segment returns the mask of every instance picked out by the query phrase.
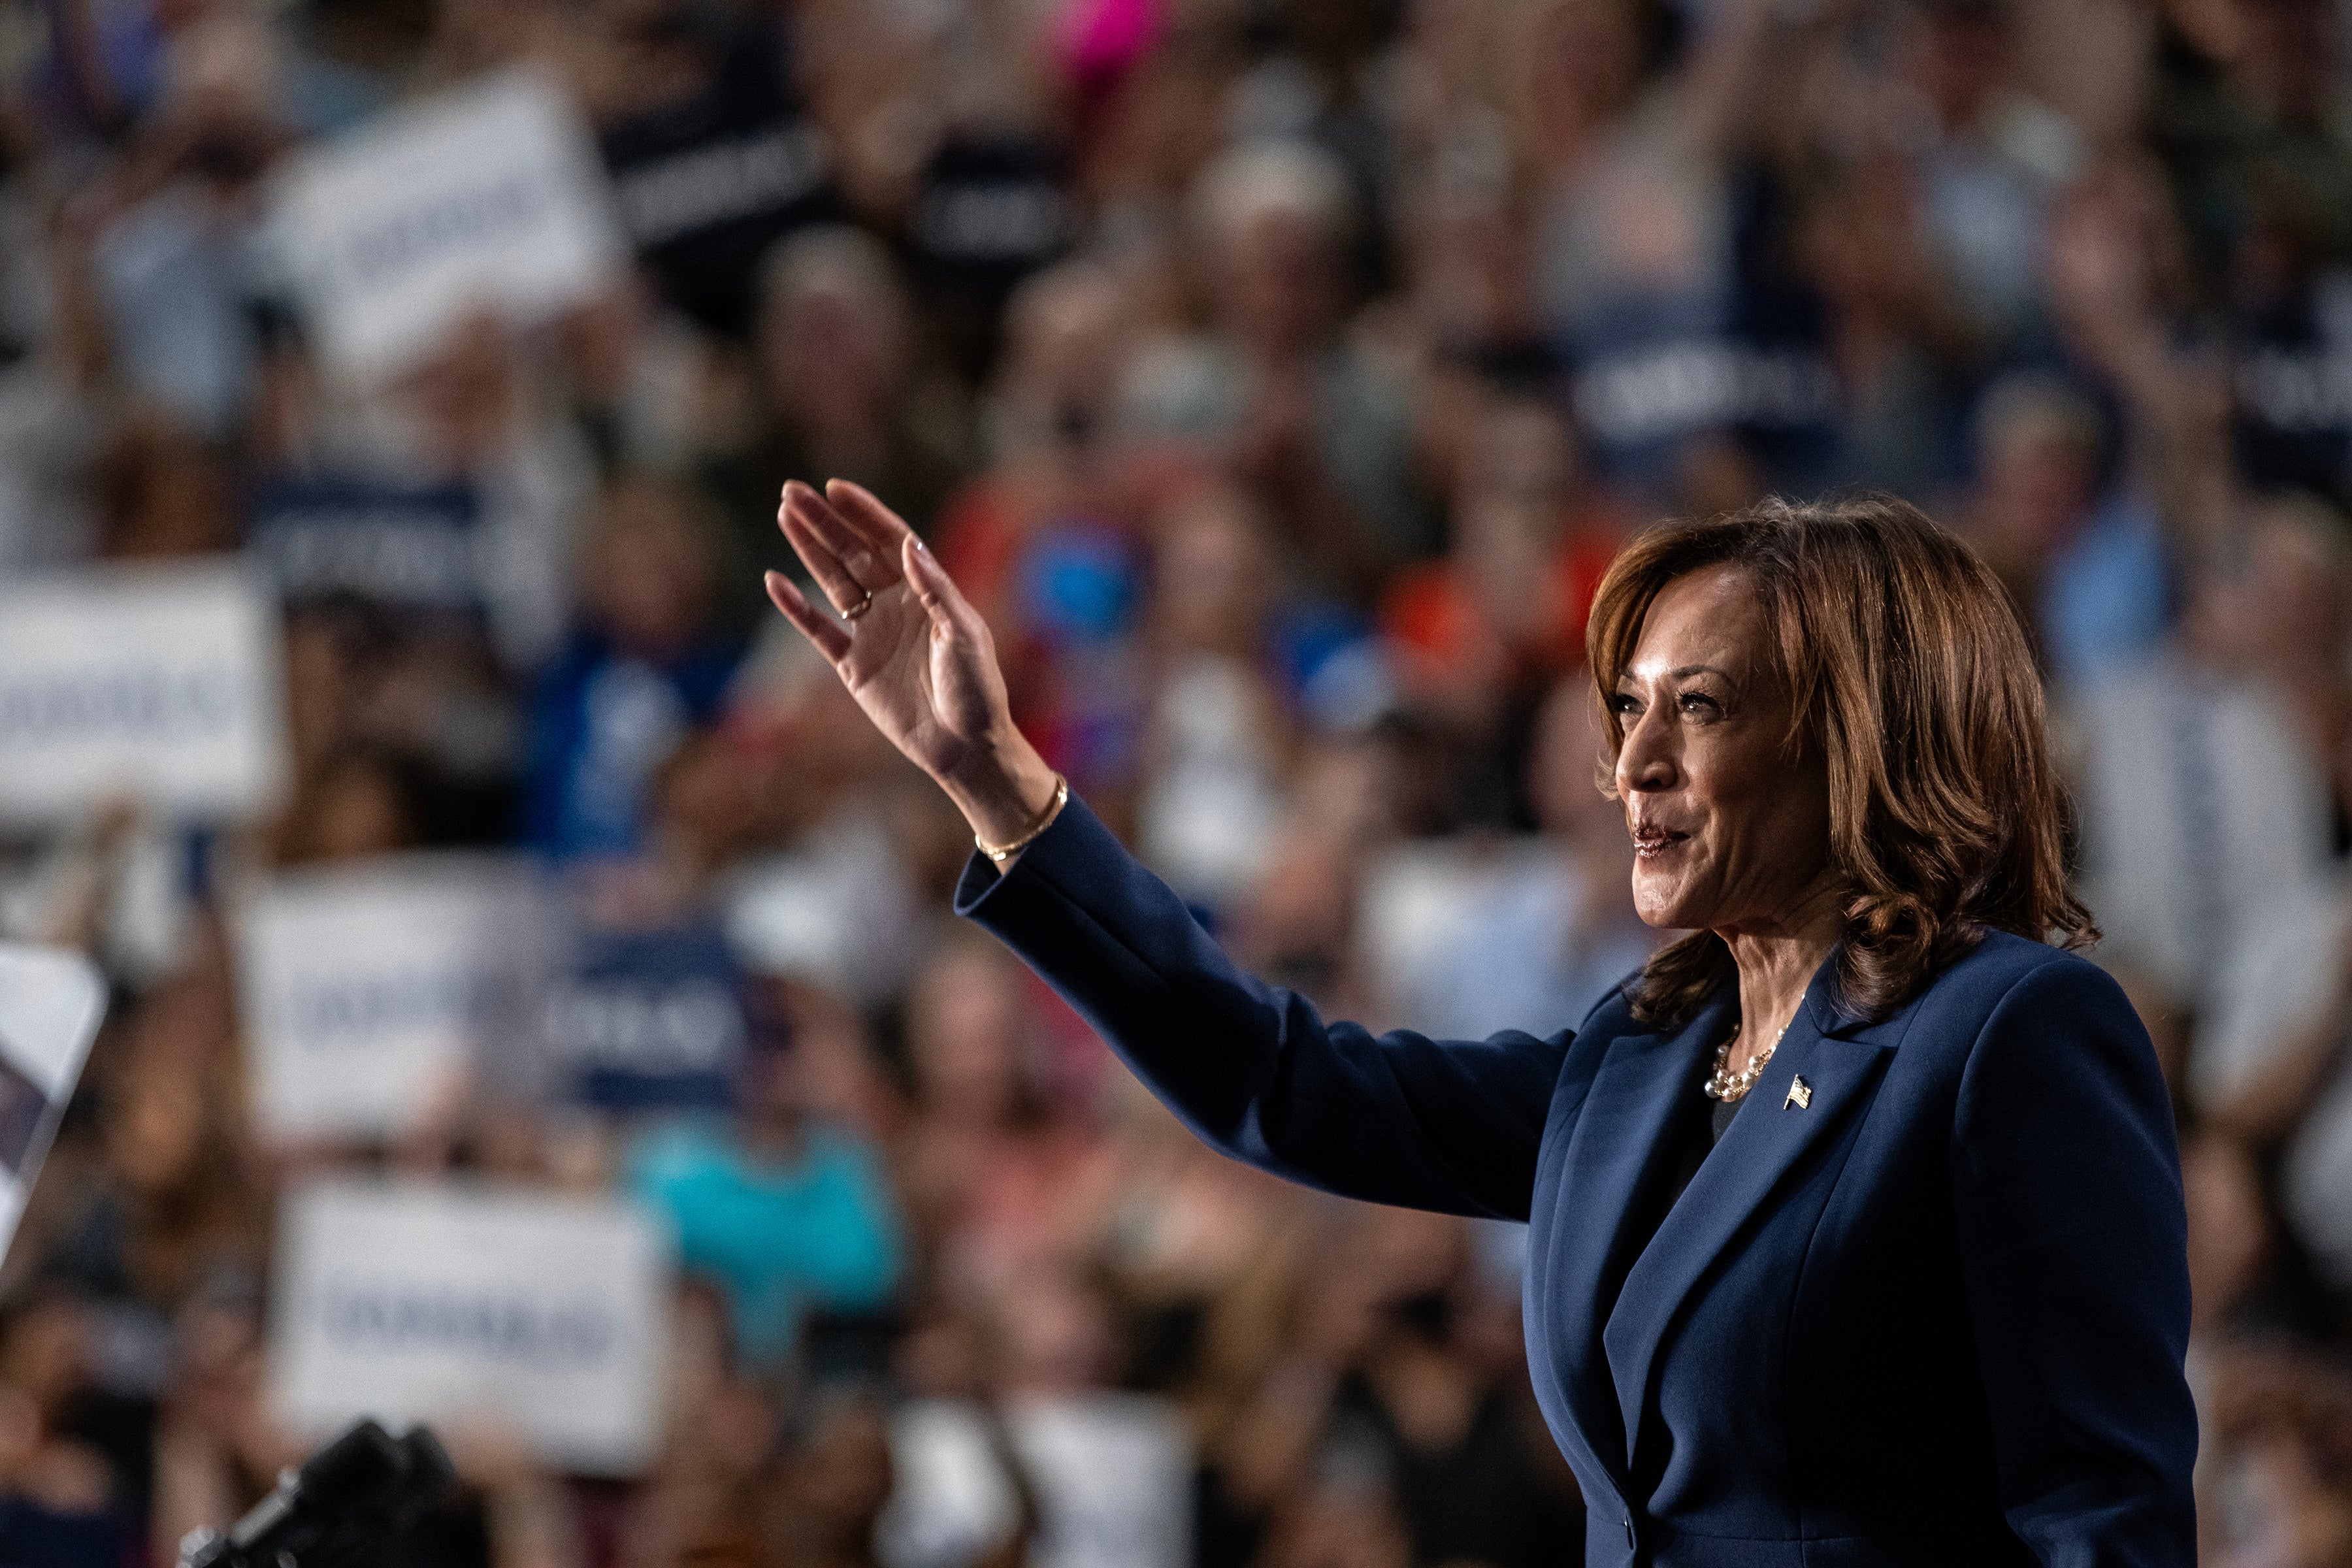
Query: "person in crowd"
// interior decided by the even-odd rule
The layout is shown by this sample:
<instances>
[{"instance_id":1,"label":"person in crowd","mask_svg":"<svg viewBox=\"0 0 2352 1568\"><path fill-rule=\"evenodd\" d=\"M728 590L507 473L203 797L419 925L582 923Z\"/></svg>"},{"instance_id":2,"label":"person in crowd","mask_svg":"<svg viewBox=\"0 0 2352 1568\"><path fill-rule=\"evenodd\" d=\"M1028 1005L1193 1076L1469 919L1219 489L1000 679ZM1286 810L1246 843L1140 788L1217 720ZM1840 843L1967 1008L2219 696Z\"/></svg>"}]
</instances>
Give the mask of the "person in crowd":
<instances>
[{"instance_id":1,"label":"person in crowd","mask_svg":"<svg viewBox=\"0 0 2352 1568\"><path fill-rule=\"evenodd\" d=\"M711 625L716 564L709 530L688 496L658 483L629 480L608 490L589 541L585 574L586 616L562 656L541 679L533 706L531 780L527 806L530 840L557 858L616 857L635 853L643 844L648 797L657 770L693 729L713 718L735 665L734 648Z\"/></svg>"},{"instance_id":2,"label":"person in crowd","mask_svg":"<svg viewBox=\"0 0 2352 1568\"><path fill-rule=\"evenodd\" d=\"M547 369L509 322L486 310L472 310L457 318L396 380L363 397L320 398L313 428L293 439L332 454L361 472L403 485L454 488L471 495L477 511L475 564L492 643L509 673L524 677L539 671L560 647L573 608L571 596L582 582L586 525L600 510L593 454L576 427L551 416Z\"/></svg>"},{"instance_id":3,"label":"person in crowd","mask_svg":"<svg viewBox=\"0 0 2352 1568\"><path fill-rule=\"evenodd\" d=\"M2352 193L2352 156L2327 118L2346 46L2341 21L2317 0L2261 0L2257 3L2178 13L2168 29L2176 49L2158 64L2152 146L2167 162L2207 266L2220 267L2244 231L2261 221L2264 205L2272 204L2314 240L2321 256L2339 263L2352 258L2352 226L2347 226L2347 195Z\"/></svg>"},{"instance_id":4,"label":"person in crowd","mask_svg":"<svg viewBox=\"0 0 2352 1568\"><path fill-rule=\"evenodd\" d=\"M1581 764L1598 752L1601 741L1582 676L1559 679L1543 702L1527 763L1527 786L1548 839L1545 857L1492 894L1491 902L1454 936L1409 1010L1415 1020L1444 1037L1481 1038L1525 1020L1565 1020L1582 1016L1624 977L1641 967L1655 945L1655 935L1640 922L1623 891L1630 866L1616 808L1590 786Z\"/></svg>"},{"instance_id":5,"label":"person in crowd","mask_svg":"<svg viewBox=\"0 0 2352 1568\"><path fill-rule=\"evenodd\" d=\"M765 1500L767 1531L777 1561L815 1568L882 1568L877 1552L878 1522L897 1486L887 1411L871 1390L852 1385L819 1388L812 1393ZM1016 1552L1026 1542L1010 1543Z\"/></svg>"},{"instance_id":6,"label":"person in crowd","mask_svg":"<svg viewBox=\"0 0 2352 1568\"><path fill-rule=\"evenodd\" d=\"M1935 496L1951 489L1961 445L1954 437L1977 367L1992 346L1959 302L1928 247L1917 182L1895 148L1875 144L1857 155L1858 167L1845 180L1799 183L1791 216L1795 271L1820 305L1822 348L1839 387L1833 465L1852 481L1906 495Z\"/></svg>"},{"instance_id":7,"label":"person in crowd","mask_svg":"<svg viewBox=\"0 0 2352 1568\"><path fill-rule=\"evenodd\" d=\"M896 1165L911 1227L952 1288L986 1291L1033 1269L1068 1262L1092 1231L1110 1173L1105 1149L1070 1104L1026 998L1024 975L989 945L964 941L943 946L910 987L906 1019L906 1045L913 1091L909 1115L899 1131Z\"/></svg>"},{"instance_id":8,"label":"person in crowd","mask_svg":"<svg viewBox=\"0 0 2352 1568\"><path fill-rule=\"evenodd\" d=\"M263 1245L250 1171L240 1158L236 1085L230 1075L238 1025L230 948L209 931L198 931L178 972L152 986L139 1006L110 1031L86 1078L108 1103L94 1170L85 1171L56 1223L45 1272L107 1307L122 1335L116 1342L135 1366L139 1343L153 1344L181 1303L201 1290L249 1282L260 1263ZM152 1379L151 1366L128 1375Z\"/></svg>"},{"instance_id":9,"label":"person in crowd","mask_svg":"<svg viewBox=\"0 0 2352 1568\"><path fill-rule=\"evenodd\" d=\"M2050 206L2058 190L2074 174L2084 155L2081 132L2021 79L2019 34L2025 8L2005 0L1934 0L1906 9L1904 44L1923 152L1917 160L1923 216L1931 250L1981 336L2013 339L2024 329L2035 301L2035 286Z\"/></svg>"},{"instance_id":10,"label":"person in crowd","mask_svg":"<svg viewBox=\"0 0 2352 1568\"><path fill-rule=\"evenodd\" d=\"M772 1374L787 1365L805 1315L819 1309L847 1314L876 1312L887 1304L905 1268L902 1225L877 1153L852 1131L814 1122L804 1111L799 1066L789 1047L766 1047L748 1052L741 1069L740 1108L725 1124L686 1123L649 1131L629 1153L623 1180L642 1200L668 1215L679 1237L682 1267L719 1285L731 1363Z\"/></svg>"},{"instance_id":11,"label":"person in crowd","mask_svg":"<svg viewBox=\"0 0 2352 1568\"><path fill-rule=\"evenodd\" d=\"M0 1479L0 1545L11 1560L43 1568L64 1568L73 1563L119 1561L134 1544L147 1505L148 1460L137 1447L144 1418L152 1413L110 1395L93 1376L89 1316L84 1305L65 1293L38 1289L0 1309L0 1407L5 1410L5 1479Z\"/></svg>"},{"instance_id":12,"label":"person in crowd","mask_svg":"<svg viewBox=\"0 0 2352 1568\"><path fill-rule=\"evenodd\" d=\"M1971 531L2019 604L2026 606L2053 682L2083 682L2126 668L2160 644L2170 622L2170 575L2155 517L2126 493L2101 493L2106 438L2098 415L2087 400L2053 379L2025 374L1999 383L1988 393L1977 417L1978 494L1971 510Z\"/></svg>"},{"instance_id":13,"label":"person in crowd","mask_svg":"<svg viewBox=\"0 0 2352 1568\"><path fill-rule=\"evenodd\" d=\"M887 248L863 229L823 225L781 240L762 268L755 339L754 418L745 423L738 447L707 455L703 482L732 530L791 474L814 469L856 475L902 487L926 529L971 464L962 399L928 364L897 264ZM761 567L783 563L772 541L745 532L730 540L740 561Z\"/></svg>"},{"instance_id":14,"label":"person in crowd","mask_svg":"<svg viewBox=\"0 0 2352 1568\"><path fill-rule=\"evenodd\" d=\"M2347 615L2352 613L2352 527L2340 510L2309 495L2287 493L2247 501L2236 559L2215 572L2199 607L2198 637L2209 646L2217 667L2273 692L2310 764L2326 778L2335 805L2335 843L2343 846L2347 820L2346 771L2352 759L2352 679L2333 654L2347 641Z\"/></svg>"},{"instance_id":15,"label":"person in crowd","mask_svg":"<svg viewBox=\"0 0 2352 1568\"><path fill-rule=\"evenodd\" d=\"M233 547L238 531L228 474L216 451L162 414L151 412L126 419L99 459L90 489L97 501L98 551L104 558L134 561L204 555Z\"/></svg>"},{"instance_id":16,"label":"person in crowd","mask_svg":"<svg viewBox=\"0 0 2352 1568\"><path fill-rule=\"evenodd\" d=\"M2203 1464L2205 1504L2200 1510L2200 1561L2234 1568L2242 1564L2277 1563L2309 1568L2343 1560L2352 1552L2352 1464L2347 1464L2347 1447L2352 1447L2352 1387L2337 1367L2320 1372L2274 1352L2240 1352L2218 1369L2212 1402L2213 1446Z\"/></svg>"},{"instance_id":17,"label":"person in crowd","mask_svg":"<svg viewBox=\"0 0 2352 1568\"><path fill-rule=\"evenodd\" d=\"M279 865L350 860L415 847L420 841L413 773L397 755L354 744L321 761L299 792L281 826L274 858Z\"/></svg>"},{"instance_id":18,"label":"person in crowd","mask_svg":"<svg viewBox=\"0 0 2352 1568\"><path fill-rule=\"evenodd\" d=\"M1290 705L1297 700L1282 679L1272 549L1265 519L1244 492L1234 487L1209 486L1175 496L1150 520L1154 540L1144 637L1146 658L1140 797L1137 803L1137 837L1175 884L1213 909L1231 904L1261 860L1284 816L1284 780L1292 758L1286 732Z\"/></svg>"},{"instance_id":19,"label":"person in crowd","mask_svg":"<svg viewBox=\"0 0 2352 1568\"><path fill-rule=\"evenodd\" d=\"M1381 627L1397 653L1399 684L1409 705L1444 725L1465 773L1487 800L1465 803L1465 815L1494 825L1526 822L1525 794L1510 775L1527 747L1533 717L1551 682L1583 665L1587 616L1602 574L1630 530L1619 500L1593 480L1566 424L1551 405L1538 399L1495 395L1476 419L1448 523L1452 541L1446 557L1397 572L1381 608Z\"/></svg>"},{"instance_id":20,"label":"person in crowd","mask_svg":"<svg viewBox=\"0 0 2352 1568\"><path fill-rule=\"evenodd\" d=\"M1140 434L1204 444L1220 455L1286 530L1277 542L1294 573L1340 598L1361 601L1382 572L1427 551L1429 525L1407 467L1409 403L1386 368L1341 331L1347 302L1344 249L1357 218L1345 176L1321 150L1295 141L1239 147L1201 174L1193 222L1215 308L1212 335L1155 346L1137 364L1131 395Z\"/></svg>"},{"instance_id":21,"label":"person in crowd","mask_svg":"<svg viewBox=\"0 0 2352 1568\"><path fill-rule=\"evenodd\" d=\"M956 490L940 513L936 547L970 579L1003 639L1023 711L1053 727L1045 710L1066 689L1055 658L1068 616L1052 592L1055 563L1072 554L1124 561L1135 520L1137 479L1121 400L1136 347L1135 313L1117 272L1099 262L1070 261L1040 273L1023 284L1007 304L998 370L982 402L982 425L988 465Z\"/></svg>"},{"instance_id":22,"label":"person in crowd","mask_svg":"<svg viewBox=\"0 0 2352 1568\"><path fill-rule=\"evenodd\" d=\"M2137 968L2205 1021L2273 907L2328 880L2336 833L2325 737L2332 725L2330 700L2305 685L2299 658L2281 657L2280 630L2326 626L2330 593L2324 575L2303 580L2304 570L2326 561L2326 533L2294 543L2291 523L2266 546L2247 542L2242 561L2208 559L2189 583L2180 628L2142 658L2068 696L2075 741L2071 766L2082 807L2080 879L2100 911L2112 959ZM2273 514L2268 532L2297 513Z\"/></svg>"}]
</instances>

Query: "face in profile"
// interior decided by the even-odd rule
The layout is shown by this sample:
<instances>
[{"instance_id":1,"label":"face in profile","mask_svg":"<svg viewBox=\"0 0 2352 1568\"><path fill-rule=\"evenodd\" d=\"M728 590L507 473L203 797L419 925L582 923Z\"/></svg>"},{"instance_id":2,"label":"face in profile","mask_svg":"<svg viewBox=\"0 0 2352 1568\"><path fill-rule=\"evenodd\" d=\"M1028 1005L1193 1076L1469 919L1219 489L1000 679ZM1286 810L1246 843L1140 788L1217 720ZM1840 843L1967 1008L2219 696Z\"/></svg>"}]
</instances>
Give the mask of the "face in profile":
<instances>
[{"instance_id":1,"label":"face in profile","mask_svg":"<svg viewBox=\"0 0 2352 1568\"><path fill-rule=\"evenodd\" d=\"M1777 672L1770 626L1748 573L1726 565L1692 573L1668 584L1653 602L1612 703L1624 735L1612 778L1636 849L1632 889L1640 918L1654 927L1712 930L1725 935L1778 931L1828 862L1827 767L1818 748L1790 746L1791 700Z\"/></svg>"}]
</instances>

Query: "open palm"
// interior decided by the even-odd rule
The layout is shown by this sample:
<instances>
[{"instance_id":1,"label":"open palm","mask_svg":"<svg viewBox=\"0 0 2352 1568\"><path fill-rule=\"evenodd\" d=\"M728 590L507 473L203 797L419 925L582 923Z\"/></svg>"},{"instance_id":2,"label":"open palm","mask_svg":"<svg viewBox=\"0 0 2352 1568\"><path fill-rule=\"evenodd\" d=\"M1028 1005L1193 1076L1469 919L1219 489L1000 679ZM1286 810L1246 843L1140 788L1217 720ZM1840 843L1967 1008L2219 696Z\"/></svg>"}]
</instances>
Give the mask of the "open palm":
<instances>
[{"instance_id":1,"label":"open palm","mask_svg":"<svg viewBox=\"0 0 2352 1568\"><path fill-rule=\"evenodd\" d=\"M869 718L899 750L940 783L951 784L1011 729L1006 690L987 626L904 521L858 484L830 480L824 495L797 479L786 485L779 512L780 526L841 620L819 611L782 574L768 573L766 589L779 610L824 654Z\"/></svg>"}]
</instances>

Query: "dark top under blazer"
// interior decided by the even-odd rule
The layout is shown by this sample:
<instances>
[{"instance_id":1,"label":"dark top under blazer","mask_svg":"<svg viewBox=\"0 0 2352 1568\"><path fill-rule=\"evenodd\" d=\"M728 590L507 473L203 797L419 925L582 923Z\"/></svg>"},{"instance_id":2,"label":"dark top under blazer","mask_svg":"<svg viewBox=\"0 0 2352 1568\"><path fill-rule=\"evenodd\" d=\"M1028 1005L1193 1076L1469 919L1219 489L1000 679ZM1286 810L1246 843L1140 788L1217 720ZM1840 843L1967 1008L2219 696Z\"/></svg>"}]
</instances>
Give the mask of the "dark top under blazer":
<instances>
[{"instance_id":1,"label":"dark top under blazer","mask_svg":"<svg viewBox=\"0 0 2352 1568\"><path fill-rule=\"evenodd\" d=\"M1244 974L1076 799L1002 879L976 857L956 905L1012 946L1087 1018L1192 1129L1219 1150L1273 1173L1358 1199L1531 1222L1524 1303L1529 1364L1545 1415L1588 1500L1587 1561L1596 1564L2192 1564L2195 1421L2182 1368L2189 1319L2183 1205L2168 1100L2145 1032L2116 983L2085 961L2016 936L1991 935L1881 1023L1841 1017L1818 975L1751 1099L1644 1246L1639 1215L1663 1199L1665 1131L1698 1087L1736 1003L1727 994L1668 1035L1643 1027L1614 994L1571 1031L1455 1043L1323 1022L1304 998ZM1809 1106L1790 1102L1797 1074L1811 1088Z\"/></svg>"}]
</instances>

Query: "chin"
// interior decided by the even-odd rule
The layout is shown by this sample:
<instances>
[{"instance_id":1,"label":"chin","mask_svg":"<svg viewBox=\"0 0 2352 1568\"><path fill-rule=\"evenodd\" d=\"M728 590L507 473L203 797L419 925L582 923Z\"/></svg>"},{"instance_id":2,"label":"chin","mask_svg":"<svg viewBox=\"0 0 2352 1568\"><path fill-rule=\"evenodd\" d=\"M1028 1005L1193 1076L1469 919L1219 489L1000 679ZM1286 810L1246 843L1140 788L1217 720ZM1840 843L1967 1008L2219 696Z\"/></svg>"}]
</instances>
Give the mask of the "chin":
<instances>
[{"instance_id":1,"label":"chin","mask_svg":"<svg viewBox=\"0 0 2352 1568\"><path fill-rule=\"evenodd\" d=\"M1646 886L1637 870L1632 891L1635 912L1644 924L1658 930L1696 930L1707 924L1711 911L1698 907L1699 900L1690 898L1686 889L1679 886Z\"/></svg>"},{"instance_id":2,"label":"chin","mask_svg":"<svg viewBox=\"0 0 2352 1568\"><path fill-rule=\"evenodd\" d=\"M1636 888L1633 900L1636 915L1646 925L1659 930L1690 929L1694 923L1678 901L1670 897L1644 897L1641 889Z\"/></svg>"}]
</instances>

